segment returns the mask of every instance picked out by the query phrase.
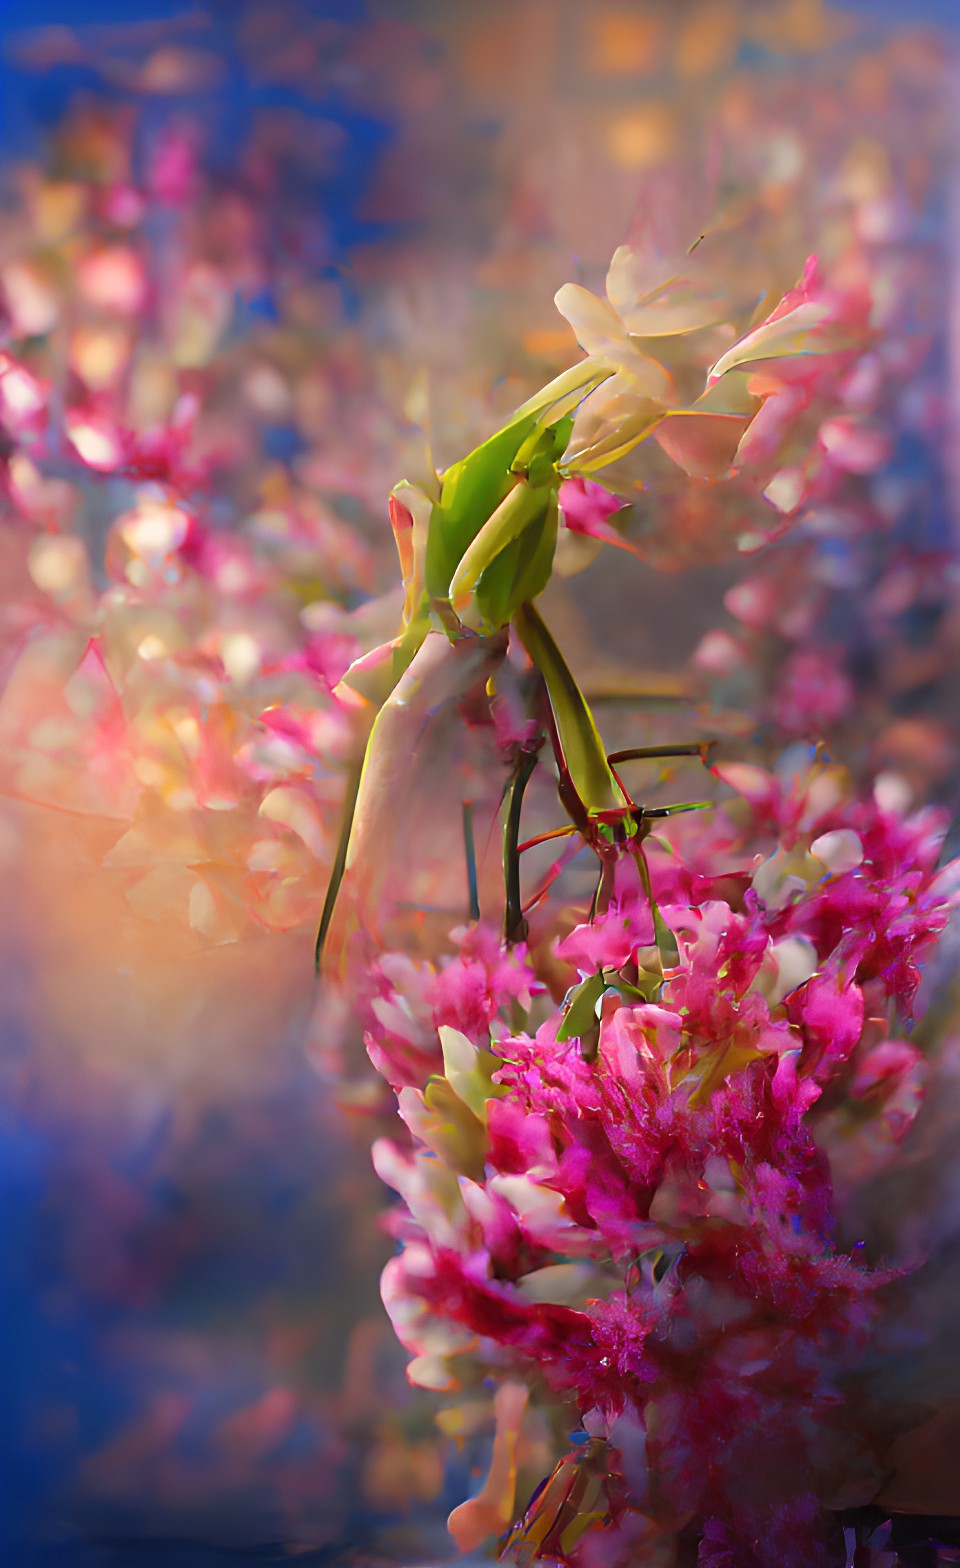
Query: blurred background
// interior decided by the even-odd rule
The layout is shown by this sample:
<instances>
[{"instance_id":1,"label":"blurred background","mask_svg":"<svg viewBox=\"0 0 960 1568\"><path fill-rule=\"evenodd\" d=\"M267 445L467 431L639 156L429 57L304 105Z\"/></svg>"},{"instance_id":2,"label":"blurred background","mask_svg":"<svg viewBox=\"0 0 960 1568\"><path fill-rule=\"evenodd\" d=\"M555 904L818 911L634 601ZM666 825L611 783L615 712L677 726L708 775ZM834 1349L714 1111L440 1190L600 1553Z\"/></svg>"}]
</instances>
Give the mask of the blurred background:
<instances>
[{"instance_id":1,"label":"blurred background","mask_svg":"<svg viewBox=\"0 0 960 1568\"><path fill-rule=\"evenodd\" d=\"M0 627L0 1011L2 1533L11 1566L266 1561L405 1563L450 1560L444 1516L465 1492L477 1454L442 1440L427 1403L410 1391L378 1297L384 1198L368 1165L374 1115L344 1058L363 1049L313 991L312 961L348 742L328 692L350 659L392 625L394 560L384 498L398 478L451 462L577 353L551 299L567 279L598 287L617 244L689 242L730 206L748 211L768 275L788 288L809 252L858 245L885 286L892 352L875 367L873 444L842 496L823 500L790 543L808 583L805 602L764 611L762 567L712 560L707 529L667 578L603 559L555 591L555 613L578 665L600 686L630 671L786 741L826 732L862 774L895 767L919 800L953 801L957 737L956 472L957 9L953 1L685 0L290 0L0 0L0 282L5 375ZM913 1177L923 1188L939 1128L918 1144ZM946 1215L955 1189L942 1180L929 1203Z\"/></svg>"}]
</instances>

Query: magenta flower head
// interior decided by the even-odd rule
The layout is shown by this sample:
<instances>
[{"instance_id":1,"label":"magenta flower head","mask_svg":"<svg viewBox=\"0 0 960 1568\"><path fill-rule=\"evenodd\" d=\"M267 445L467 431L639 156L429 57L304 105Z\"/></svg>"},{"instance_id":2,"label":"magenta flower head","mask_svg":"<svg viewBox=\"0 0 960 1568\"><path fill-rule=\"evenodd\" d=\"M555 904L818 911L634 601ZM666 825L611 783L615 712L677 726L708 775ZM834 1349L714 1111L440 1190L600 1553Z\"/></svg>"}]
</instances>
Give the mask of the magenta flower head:
<instances>
[{"instance_id":1,"label":"magenta flower head","mask_svg":"<svg viewBox=\"0 0 960 1568\"><path fill-rule=\"evenodd\" d=\"M525 1381L539 1407L580 1423L592 1448L562 1462L549 1488L512 1529L506 1554L588 1564L633 1562L639 1541L664 1552L678 1534L700 1539L700 1563L758 1564L835 1562L829 1508L876 1485L857 1414L839 1392L854 1376L888 1273L866 1268L837 1244L830 1155L836 1149L843 1169L876 1167L877 1133L887 1149L904 1136L921 1098L921 1052L895 1034L913 1001L922 960L949 916L956 894L935 861L945 822L927 815L907 820L853 795L842 771L817 763L807 775L730 802L741 828L726 837L727 871L740 869L748 844L755 869L736 905L710 896L660 906L677 948L652 1001L623 975L642 976L657 950L649 895L631 849L620 849L606 910L574 928L556 949L580 986L595 975L589 1018L570 1034L571 1003L530 1034L509 1032L495 1015L470 1011L471 1031L441 1026L443 1067L424 1089L400 1093L412 1146L382 1145L377 1168L406 1199L394 1222L402 1247L385 1274L384 1300L413 1357L411 1378L448 1393L475 1388L478 1374ZM457 1517L459 1544L475 1545L521 1498L489 1508ZM649 883L666 884L666 852L651 846ZM528 1405L516 1418L515 1445L532 1418ZM588 1060L579 1044L595 1027L597 1040ZM690 853L703 829L690 818ZM461 957L443 975L461 977Z\"/></svg>"}]
</instances>

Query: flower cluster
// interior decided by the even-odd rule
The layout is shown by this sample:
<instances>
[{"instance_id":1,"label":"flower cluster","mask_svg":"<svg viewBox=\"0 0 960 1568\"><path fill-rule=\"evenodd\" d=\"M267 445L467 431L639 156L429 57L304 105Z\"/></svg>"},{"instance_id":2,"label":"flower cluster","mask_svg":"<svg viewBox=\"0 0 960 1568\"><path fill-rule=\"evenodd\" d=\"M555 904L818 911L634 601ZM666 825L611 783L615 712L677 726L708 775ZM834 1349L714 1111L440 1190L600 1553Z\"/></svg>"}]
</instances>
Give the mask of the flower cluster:
<instances>
[{"instance_id":1,"label":"flower cluster","mask_svg":"<svg viewBox=\"0 0 960 1568\"><path fill-rule=\"evenodd\" d=\"M0 359L3 560L18 589L3 624L2 788L16 798L112 825L101 863L138 920L179 924L205 944L231 943L256 930L286 931L308 924L323 884L351 733L330 691L361 646L346 606L371 584L372 551L330 506L331 491L352 486L347 474L310 475L308 457L316 404L343 371L331 357L321 382L304 357L291 366L292 324L240 333L245 303L275 287L266 232L250 192L209 178L196 139L171 127L151 141L135 178L126 119L93 107L76 111L62 131L56 172L29 169L0 256L5 346ZM304 455L296 472L275 462L272 436L289 425ZM161 212L170 246L152 245L150 223ZM259 162L262 196L271 195L270 165Z\"/></svg>"},{"instance_id":2,"label":"flower cluster","mask_svg":"<svg viewBox=\"0 0 960 1568\"><path fill-rule=\"evenodd\" d=\"M939 498L946 410L937 382L935 319L943 304L933 257L914 244L909 262L905 252L920 220L911 214L892 168L868 146L853 147L831 181L836 220L846 234L847 265L871 280L873 340L835 384L839 408L821 425L804 470L813 482L804 519L724 597L733 625L708 631L694 657L717 703L743 709L786 736L834 737L842 726L847 754L863 749L874 772L892 764L923 794L940 787L949 763L950 742L935 712L951 679L953 567ZM890 712L909 700L917 711L905 731ZM778 479L786 496L798 475Z\"/></svg>"},{"instance_id":3,"label":"flower cluster","mask_svg":"<svg viewBox=\"0 0 960 1568\"><path fill-rule=\"evenodd\" d=\"M400 1338L412 1353L411 1380L439 1390L475 1387L480 1367L500 1380L520 1376L578 1418L595 1444L606 1444L607 1505L569 1519L565 1546L535 1505L516 1541L575 1562L628 1561L638 1542L701 1532L700 1563L766 1564L832 1562L823 1509L867 1499L875 1479L857 1421L840 1397L872 1319L875 1288L886 1279L837 1245L830 1159L835 1148L859 1179L903 1138L922 1096L924 1058L905 1036L924 960L955 904L956 868L935 869L946 822L934 812L906 818L876 797L856 800L843 770L819 760L793 776L730 768L725 778L745 791L716 807L710 850L715 877L726 877L726 899L703 873L699 827L677 829L648 848L650 883L678 948L656 1000L641 1000L634 983L649 959L650 916L638 883L560 943L559 956L578 964L580 981L601 972L596 1053L580 1049L555 1010L533 1034L514 1032L501 1017L479 1030L469 967L443 971L459 998L461 1025L440 1020L431 1076L415 1086L390 1013L381 1007L368 1045L378 1064L401 1061L400 1111L412 1140L377 1145L377 1169L405 1200L391 1222L403 1247L384 1273L383 1296ZM461 1544L509 1523L514 1498L485 1499L472 1538L469 1514L457 1521Z\"/></svg>"},{"instance_id":4,"label":"flower cluster","mask_svg":"<svg viewBox=\"0 0 960 1568\"><path fill-rule=\"evenodd\" d=\"M570 283L558 292L557 303L593 362L614 367L615 373L584 400L577 414L567 460L578 475L601 474L603 483L630 504L642 493L669 506L672 538L654 539L653 557L662 565L684 564L694 544L699 556L721 557L734 541L749 551L777 536L802 509L832 494L847 471L862 472L881 464L886 450L857 392L873 339L876 280L861 252L854 248L826 271L810 256L800 280L766 316L755 300L735 297L723 248L708 235L665 276L629 247L619 247L608 270L605 301ZM695 509L704 487L726 479L724 500L709 502L712 521L706 536L695 526Z\"/></svg>"}]
</instances>

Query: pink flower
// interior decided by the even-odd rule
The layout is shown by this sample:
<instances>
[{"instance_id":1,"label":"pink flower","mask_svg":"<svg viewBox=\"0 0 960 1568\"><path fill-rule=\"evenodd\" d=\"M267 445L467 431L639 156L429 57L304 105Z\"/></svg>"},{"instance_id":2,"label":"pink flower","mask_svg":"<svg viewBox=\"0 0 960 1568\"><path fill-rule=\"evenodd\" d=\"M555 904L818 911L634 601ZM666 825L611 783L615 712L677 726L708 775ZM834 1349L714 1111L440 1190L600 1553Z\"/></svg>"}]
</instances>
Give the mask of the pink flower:
<instances>
[{"instance_id":1,"label":"pink flower","mask_svg":"<svg viewBox=\"0 0 960 1568\"><path fill-rule=\"evenodd\" d=\"M806 388L808 395L822 382L835 379L836 363L831 356L847 356L864 348L871 304L868 290L862 283L838 289L825 279L815 255L808 257L798 284L786 292L769 316L733 345L713 366L708 377L708 387L716 384L732 370L749 367L762 373L770 369L779 383Z\"/></svg>"},{"instance_id":2,"label":"pink flower","mask_svg":"<svg viewBox=\"0 0 960 1568\"><path fill-rule=\"evenodd\" d=\"M199 180L199 163L196 137L187 130L171 126L166 128L154 141L147 178L149 193L160 202L172 206L185 206L196 193Z\"/></svg>"},{"instance_id":3,"label":"pink flower","mask_svg":"<svg viewBox=\"0 0 960 1568\"><path fill-rule=\"evenodd\" d=\"M823 730L837 723L848 711L854 695L853 684L843 670L840 655L823 650L800 648L793 653L782 672L773 703L773 717L778 726L789 735L820 735Z\"/></svg>"},{"instance_id":4,"label":"pink flower","mask_svg":"<svg viewBox=\"0 0 960 1568\"><path fill-rule=\"evenodd\" d=\"M612 887L607 908L592 921L578 925L557 946L557 955L575 965L584 977L606 967L619 968L642 947L650 946L655 940L653 917L643 882L637 854L628 850L618 854L612 868Z\"/></svg>"},{"instance_id":5,"label":"pink flower","mask_svg":"<svg viewBox=\"0 0 960 1568\"><path fill-rule=\"evenodd\" d=\"M871 1107L878 1113L891 1142L900 1142L912 1126L922 1101L927 1073L927 1065L920 1051L904 1040L885 1040L874 1045L856 1059L850 1089L851 1097L863 1107Z\"/></svg>"},{"instance_id":6,"label":"pink flower","mask_svg":"<svg viewBox=\"0 0 960 1568\"><path fill-rule=\"evenodd\" d=\"M563 522L570 531L639 554L643 553L635 546L623 539L609 521L612 515L623 509L624 502L594 481L580 476L566 479L560 486L559 501Z\"/></svg>"},{"instance_id":7,"label":"pink flower","mask_svg":"<svg viewBox=\"0 0 960 1568\"><path fill-rule=\"evenodd\" d=\"M434 1023L450 1025L477 1042L488 1037L491 1024L500 1009L506 1009L514 999L529 1007L531 987L535 983L527 962L526 949L522 943L505 950L498 934L488 923L463 928L457 935L460 953L442 964L434 986Z\"/></svg>"},{"instance_id":8,"label":"pink flower","mask_svg":"<svg viewBox=\"0 0 960 1568\"><path fill-rule=\"evenodd\" d=\"M46 426L48 393L47 388L27 367L5 352L0 352L0 425L8 436L17 443L30 441L41 435Z\"/></svg>"},{"instance_id":9,"label":"pink flower","mask_svg":"<svg viewBox=\"0 0 960 1568\"><path fill-rule=\"evenodd\" d=\"M792 1023L802 1032L807 1058L805 1064L809 1072L814 1070L824 1080L832 1075L837 1065L846 1061L860 1037L864 1018L864 1003L862 991L841 968L822 971L797 989L786 1000L787 1013Z\"/></svg>"},{"instance_id":10,"label":"pink flower","mask_svg":"<svg viewBox=\"0 0 960 1568\"><path fill-rule=\"evenodd\" d=\"M439 1027L448 1025L478 1044L489 1039L491 1025L500 1008L514 999L529 1007L531 991L538 988L522 944L505 950L497 933L489 926L481 924L459 928L452 936L458 950L431 965L399 954L384 954L372 968L358 1001L367 1021L365 1044L374 1066L396 1090L405 1086L421 1087L440 1064Z\"/></svg>"}]
</instances>

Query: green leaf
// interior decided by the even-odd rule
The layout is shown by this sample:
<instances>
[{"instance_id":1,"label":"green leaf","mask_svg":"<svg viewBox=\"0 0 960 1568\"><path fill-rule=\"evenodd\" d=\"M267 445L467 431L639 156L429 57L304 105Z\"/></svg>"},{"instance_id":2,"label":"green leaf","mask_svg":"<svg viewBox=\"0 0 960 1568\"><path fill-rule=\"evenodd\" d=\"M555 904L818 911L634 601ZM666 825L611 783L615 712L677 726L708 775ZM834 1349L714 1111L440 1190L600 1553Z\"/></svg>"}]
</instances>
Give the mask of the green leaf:
<instances>
[{"instance_id":1,"label":"green leaf","mask_svg":"<svg viewBox=\"0 0 960 1568\"><path fill-rule=\"evenodd\" d=\"M625 1002L655 1002L658 998L663 985L663 974L650 971L642 968L638 970L637 983L627 982L618 970L612 968L604 969L605 986L618 992Z\"/></svg>"},{"instance_id":2,"label":"green leaf","mask_svg":"<svg viewBox=\"0 0 960 1568\"><path fill-rule=\"evenodd\" d=\"M493 1083L493 1074L504 1065L502 1061L488 1050L476 1046L461 1032L452 1027L441 1025L439 1031L444 1063L444 1076L454 1092L484 1126L487 1121L487 1101L506 1094L506 1087Z\"/></svg>"},{"instance_id":3,"label":"green leaf","mask_svg":"<svg viewBox=\"0 0 960 1568\"><path fill-rule=\"evenodd\" d=\"M433 1075L428 1080L423 1093L423 1109L412 1130L453 1170L475 1181L483 1181L487 1142L486 1130L483 1123L459 1096L444 1075Z\"/></svg>"},{"instance_id":4,"label":"green leaf","mask_svg":"<svg viewBox=\"0 0 960 1568\"><path fill-rule=\"evenodd\" d=\"M563 1021L557 1035L558 1043L583 1037L597 1022L596 1007L607 986L602 973L598 972L585 978L574 990L564 1013Z\"/></svg>"}]
</instances>

